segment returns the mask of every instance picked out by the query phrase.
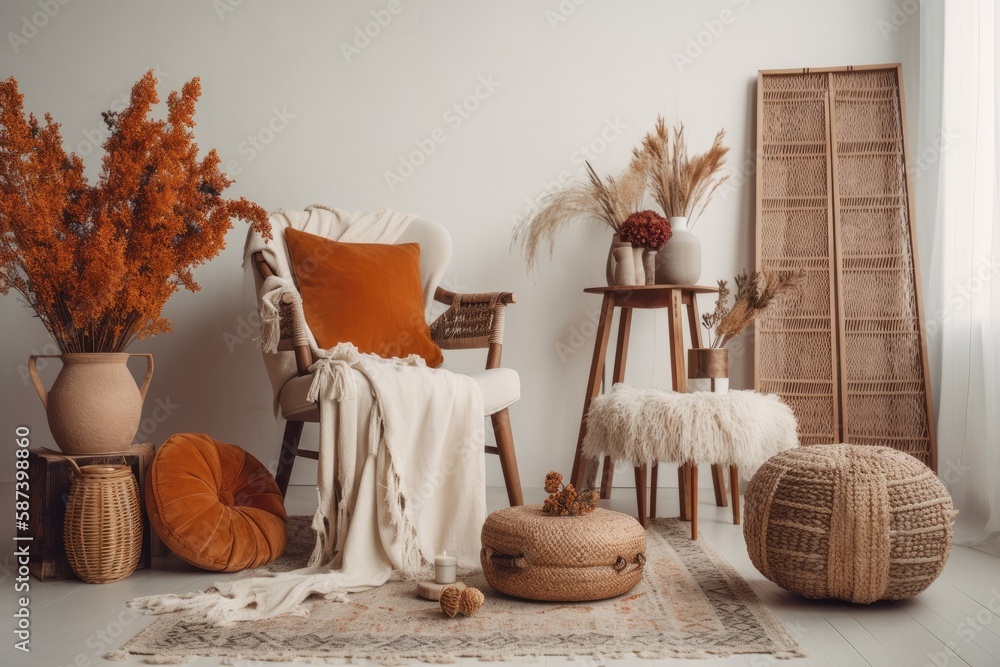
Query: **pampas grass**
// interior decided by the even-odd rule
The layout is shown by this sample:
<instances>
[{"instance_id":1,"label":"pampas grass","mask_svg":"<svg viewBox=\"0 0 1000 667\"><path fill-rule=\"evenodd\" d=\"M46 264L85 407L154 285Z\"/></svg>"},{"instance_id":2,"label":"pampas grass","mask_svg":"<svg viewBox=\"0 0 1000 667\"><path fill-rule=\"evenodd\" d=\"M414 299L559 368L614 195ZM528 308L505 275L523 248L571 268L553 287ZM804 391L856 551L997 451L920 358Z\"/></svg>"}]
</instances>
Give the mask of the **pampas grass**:
<instances>
[{"instance_id":1,"label":"pampas grass","mask_svg":"<svg viewBox=\"0 0 1000 667\"><path fill-rule=\"evenodd\" d=\"M720 290L714 313L704 315L703 322L712 337L711 348L721 348L757 319L769 308L793 296L800 294L806 277L805 270L794 271L775 271L765 270L748 275L745 270L735 278L737 290L733 305L726 307L729 291L726 281L719 281Z\"/></svg>"},{"instance_id":2,"label":"pampas grass","mask_svg":"<svg viewBox=\"0 0 1000 667\"><path fill-rule=\"evenodd\" d=\"M588 161L586 165L587 180L574 182L562 189L548 193L543 197L540 208L535 215L522 221L514 230L512 244L520 243L529 272L537 266L538 254L541 248L547 246L550 258L554 250L555 237L570 222L579 219L599 220L616 232L629 215L641 209L645 198L647 177L641 160L634 158L626 169L617 177L600 178Z\"/></svg>"},{"instance_id":3,"label":"pampas grass","mask_svg":"<svg viewBox=\"0 0 1000 667\"><path fill-rule=\"evenodd\" d=\"M683 123L675 128L668 128L663 118L659 116L653 131L646 134L640 148L633 149L634 158L638 159L647 175L648 183L655 199L667 217L683 216L689 219L689 229L694 225L719 187L729 178L721 173L729 148L723 145L725 129L718 132L709 150L705 153L689 156Z\"/></svg>"}]
</instances>

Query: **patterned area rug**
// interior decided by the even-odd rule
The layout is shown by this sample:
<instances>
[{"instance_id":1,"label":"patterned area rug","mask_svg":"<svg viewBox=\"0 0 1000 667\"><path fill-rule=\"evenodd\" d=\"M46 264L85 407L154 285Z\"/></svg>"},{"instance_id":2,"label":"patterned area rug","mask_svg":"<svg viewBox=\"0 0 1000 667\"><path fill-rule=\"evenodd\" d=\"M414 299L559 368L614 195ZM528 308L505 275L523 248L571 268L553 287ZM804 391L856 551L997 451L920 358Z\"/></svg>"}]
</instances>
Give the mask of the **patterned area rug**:
<instances>
[{"instance_id":1,"label":"patterned area rug","mask_svg":"<svg viewBox=\"0 0 1000 667\"><path fill-rule=\"evenodd\" d=\"M796 642L725 559L703 539L691 542L689 525L672 518L654 521L647 533L647 563L643 581L627 595L610 600L581 603L543 603L520 600L499 594L478 573L463 580L487 594L486 604L475 617L448 619L436 604L416 597L413 582L392 581L377 589L349 596L350 603L315 600L308 617L287 617L226 627L210 626L196 618L177 613L158 620L122 647L124 652L162 657L211 656L260 660L283 660L310 658L370 658L388 666L411 658L434 662L455 662L463 656L502 661L518 656L588 656L614 658L635 654L644 658L724 656L745 653L758 653L787 658L803 656ZM289 552L265 570L290 570L304 565L313 544L306 517L291 518Z\"/></svg>"}]
</instances>

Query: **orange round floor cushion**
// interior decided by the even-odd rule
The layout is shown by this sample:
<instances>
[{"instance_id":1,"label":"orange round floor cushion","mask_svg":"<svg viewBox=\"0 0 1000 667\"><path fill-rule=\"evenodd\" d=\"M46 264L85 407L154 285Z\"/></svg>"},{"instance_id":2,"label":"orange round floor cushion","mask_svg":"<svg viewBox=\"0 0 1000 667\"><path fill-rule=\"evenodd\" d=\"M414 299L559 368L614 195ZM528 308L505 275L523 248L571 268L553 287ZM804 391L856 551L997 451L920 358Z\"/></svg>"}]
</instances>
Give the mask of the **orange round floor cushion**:
<instances>
[{"instance_id":1,"label":"orange round floor cushion","mask_svg":"<svg viewBox=\"0 0 1000 667\"><path fill-rule=\"evenodd\" d=\"M145 492L147 509L152 527L168 547L184 560L198 567L212 571L231 572L265 565L283 554L287 543L287 519L280 491L271 473L256 459L238 446L219 442L203 434L178 434L169 438L157 451L147 476Z\"/></svg>"}]
</instances>

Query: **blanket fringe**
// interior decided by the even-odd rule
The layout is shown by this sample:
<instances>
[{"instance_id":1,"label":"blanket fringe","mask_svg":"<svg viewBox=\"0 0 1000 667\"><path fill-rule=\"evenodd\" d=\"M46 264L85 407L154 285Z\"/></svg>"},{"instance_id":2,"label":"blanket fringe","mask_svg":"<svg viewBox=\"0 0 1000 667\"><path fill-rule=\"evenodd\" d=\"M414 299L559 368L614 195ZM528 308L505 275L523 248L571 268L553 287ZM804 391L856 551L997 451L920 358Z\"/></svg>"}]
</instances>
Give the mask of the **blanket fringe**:
<instances>
[{"instance_id":1,"label":"blanket fringe","mask_svg":"<svg viewBox=\"0 0 1000 667\"><path fill-rule=\"evenodd\" d=\"M280 337L280 305L285 293L289 291L289 280L275 276L266 278L261 288L262 294L259 311L260 319L258 344L264 352L276 354Z\"/></svg>"}]
</instances>

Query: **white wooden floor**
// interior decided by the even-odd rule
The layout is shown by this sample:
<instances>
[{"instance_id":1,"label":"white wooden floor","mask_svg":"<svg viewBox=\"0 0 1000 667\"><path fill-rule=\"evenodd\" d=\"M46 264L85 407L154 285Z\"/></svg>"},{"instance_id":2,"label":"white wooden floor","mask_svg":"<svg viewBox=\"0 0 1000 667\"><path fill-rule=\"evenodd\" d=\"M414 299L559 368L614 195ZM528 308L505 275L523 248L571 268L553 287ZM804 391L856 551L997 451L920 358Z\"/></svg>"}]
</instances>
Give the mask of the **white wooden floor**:
<instances>
[{"instance_id":1,"label":"white wooden floor","mask_svg":"<svg viewBox=\"0 0 1000 667\"><path fill-rule=\"evenodd\" d=\"M862 606L811 601L792 596L761 577L749 562L740 527L732 526L729 510L710 505L711 489L700 492L699 519L700 534L722 552L795 637L810 657L784 662L765 656L735 656L727 659L654 661L636 659L604 662L610 667L629 664L656 667L659 663L758 666L777 664L846 667L857 665L921 667L1000 666L1000 559L967 548L955 547L942 577L924 593L910 601ZM132 597L169 592L185 592L208 587L219 576L197 571L173 557L160 561L154 570L140 570L124 581L108 585L87 585L75 580L48 582L30 580L31 654L15 650L11 628L1 633L0 666L35 665L47 667L145 664L142 657L130 655L126 662L110 663L100 658L107 650L116 648L155 619L136 616L122 605ZM0 553L0 615L10 624L16 601L16 569L10 545ZM287 504L292 514L310 514L314 504L314 490L310 487L292 487ZM634 513L634 490L616 489L608 507ZM659 495L659 515L677 515L676 491L663 489ZM549 657L523 663L547 667L560 667L571 664L596 665L593 659L570 660ZM489 489L488 499L491 510L507 506L503 489ZM4 512L0 520L5 535L13 536L13 512ZM527 502L539 502L546 496L540 489L525 492ZM13 484L0 484L3 497L13 497ZM221 665L218 659L200 659L191 665ZM261 667L268 664L243 661L234 664ZM484 663L467 659L469 665Z\"/></svg>"}]
</instances>

